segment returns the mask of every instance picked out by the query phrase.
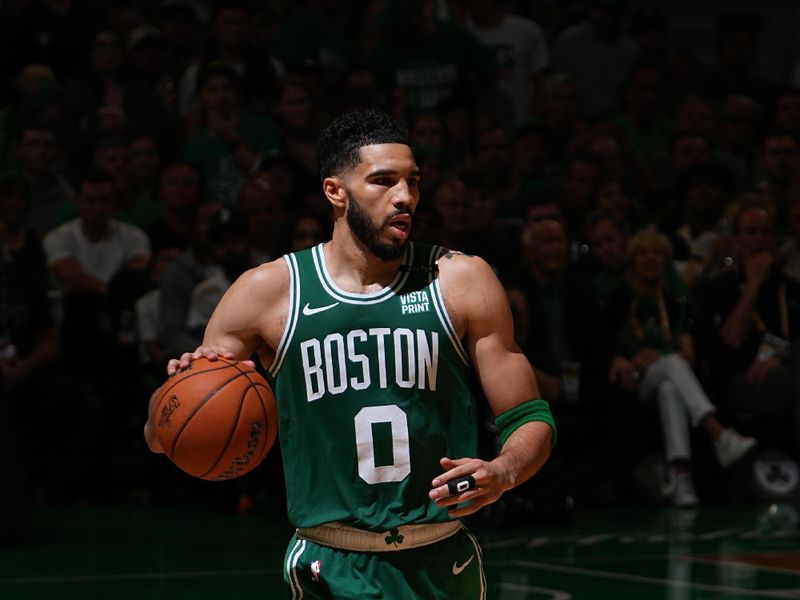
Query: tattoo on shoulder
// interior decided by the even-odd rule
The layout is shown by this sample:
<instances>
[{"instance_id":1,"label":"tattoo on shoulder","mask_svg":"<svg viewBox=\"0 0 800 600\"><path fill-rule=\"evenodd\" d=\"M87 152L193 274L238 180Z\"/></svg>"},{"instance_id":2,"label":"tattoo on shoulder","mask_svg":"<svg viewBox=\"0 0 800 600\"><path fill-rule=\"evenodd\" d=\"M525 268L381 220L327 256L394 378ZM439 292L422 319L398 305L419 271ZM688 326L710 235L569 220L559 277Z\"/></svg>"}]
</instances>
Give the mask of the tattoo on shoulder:
<instances>
[{"instance_id":1,"label":"tattoo on shoulder","mask_svg":"<svg viewBox=\"0 0 800 600\"><path fill-rule=\"evenodd\" d=\"M451 259L455 256L464 256L468 258L473 258L476 256L474 255L465 253L460 251L456 251L448 250L443 256L445 257L443 258Z\"/></svg>"}]
</instances>

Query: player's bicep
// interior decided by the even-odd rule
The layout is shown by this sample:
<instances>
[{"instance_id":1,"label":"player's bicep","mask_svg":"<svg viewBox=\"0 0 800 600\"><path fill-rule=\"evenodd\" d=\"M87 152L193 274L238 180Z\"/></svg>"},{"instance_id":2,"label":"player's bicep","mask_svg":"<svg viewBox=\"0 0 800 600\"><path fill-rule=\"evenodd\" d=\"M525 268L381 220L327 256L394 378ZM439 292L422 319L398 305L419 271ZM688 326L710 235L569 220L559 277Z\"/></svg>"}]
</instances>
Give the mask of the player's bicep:
<instances>
[{"instance_id":1,"label":"player's bicep","mask_svg":"<svg viewBox=\"0 0 800 600\"><path fill-rule=\"evenodd\" d=\"M215 348L224 348L232 352L237 359L242 360L250 358L256 349L258 338L258 316L257 309L258 303L254 301L252 287L245 282L237 281L228 289L214 310L205 330L203 341L203 345Z\"/></svg>"},{"instance_id":2,"label":"player's bicep","mask_svg":"<svg viewBox=\"0 0 800 600\"><path fill-rule=\"evenodd\" d=\"M467 308L467 341L471 358L483 390L495 414L500 414L521 403L540 396L532 366L514 340L513 318L505 291L493 272L486 266L479 275L479 284L470 286L473 290L465 304Z\"/></svg>"}]
</instances>

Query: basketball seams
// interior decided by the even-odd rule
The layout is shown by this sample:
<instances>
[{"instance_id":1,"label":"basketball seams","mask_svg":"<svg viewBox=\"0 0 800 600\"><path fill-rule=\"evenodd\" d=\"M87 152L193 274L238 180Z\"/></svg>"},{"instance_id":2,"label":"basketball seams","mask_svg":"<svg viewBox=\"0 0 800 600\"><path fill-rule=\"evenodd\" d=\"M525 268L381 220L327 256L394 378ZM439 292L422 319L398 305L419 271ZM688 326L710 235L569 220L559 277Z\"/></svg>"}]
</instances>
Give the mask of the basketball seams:
<instances>
[{"instance_id":1,"label":"basketball seams","mask_svg":"<svg viewBox=\"0 0 800 600\"><path fill-rule=\"evenodd\" d=\"M235 447L237 453L242 435L242 422L263 421L266 430L261 450L257 456L251 456L253 467L262 462L277 438L277 405L270 385L260 376L259 372L236 360L219 357L220 364L214 366L214 362L204 358L204 363L197 371L189 373L188 369L167 383L156 404L156 410L164 413L167 399L171 396L182 396L181 386L194 376L206 373L214 373L217 379L226 378L211 389L202 382L198 384L189 382L189 388L198 391L205 387L206 395L196 401L192 400L187 407L191 412L180 418L177 430L172 434L165 429L159 433L167 437L166 455L182 469L201 479L210 480L212 475L220 471L220 465ZM189 456L176 460L192 447L193 442L188 446L182 443L188 438L193 439L215 420L217 429L216 440L221 440L204 450L204 460L193 459L181 466ZM215 416L210 423L208 414L217 415L217 408L210 413L197 414L207 405L222 406L214 399L221 392L219 399L225 399L219 421ZM261 412L259 417L257 407L246 403L257 400L248 398L251 389L255 391ZM227 387L244 375L244 389ZM226 421L232 424L226 433L219 425ZM200 430L189 425L200 418ZM221 450L215 458L212 452L221 446ZM237 391L241 394L238 400L233 396ZM235 373L225 373L232 366ZM249 471L251 467L234 477ZM199 467L202 473L193 470Z\"/></svg>"},{"instance_id":2,"label":"basketball seams","mask_svg":"<svg viewBox=\"0 0 800 600\"><path fill-rule=\"evenodd\" d=\"M259 464L265 457L272 445L269 443L270 421L270 415L263 398L257 387L264 387L269 388L260 383L256 383L252 386L258 396L260 405L261 405L265 420L266 437L262 451L258 460Z\"/></svg>"},{"instance_id":3,"label":"basketball seams","mask_svg":"<svg viewBox=\"0 0 800 600\"><path fill-rule=\"evenodd\" d=\"M202 374L212 372L223 370L231 367L236 368L236 365L226 360L224 365L214 368L190 373L183 378L175 377L170 386L163 391L157 403L157 409L161 403L174 386L183 381ZM185 371L177 375L185 374L187 372Z\"/></svg>"},{"instance_id":4,"label":"basketball seams","mask_svg":"<svg viewBox=\"0 0 800 600\"><path fill-rule=\"evenodd\" d=\"M181 435L189 423L204 405L220 391L231 382L240 377L242 373L237 373L235 376L225 381L212 392L210 393L195 406L190 414L185 417L181 426L174 436L169 456L174 458L175 449ZM208 372L209 371L204 371L200 373Z\"/></svg>"},{"instance_id":5,"label":"basketball seams","mask_svg":"<svg viewBox=\"0 0 800 600\"><path fill-rule=\"evenodd\" d=\"M260 382L254 380L250 378L250 371L243 369L237 364L232 365L239 370L252 384L252 389L255 389L264 415L266 434L265 443L260 457L257 462L258 464L265 457L272 445L267 443L270 429L270 419L269 412L265 404L264 399L257 387L264 387L274 396L272 389ZM277 412L277 403L276 405L276 414Z\"/></svg>"},{"instance_id":6,"label":"basketball seams","mask_svg":"<svg viewBox=\"0 0 800 600\"><path fill-rule=\"evenodd\" d=\"M238 408L231 428L230 429L227 440L222 450L217 458L210 468L199 477L204 478L219 465L220 462L229 449L240 422L242 414L243 407L247 393L252 388L252 384L244 388L239 401ZM231 381L235 380L242 374L240 369L240 375L239 375Z\"/></svg>"}]
</instances>

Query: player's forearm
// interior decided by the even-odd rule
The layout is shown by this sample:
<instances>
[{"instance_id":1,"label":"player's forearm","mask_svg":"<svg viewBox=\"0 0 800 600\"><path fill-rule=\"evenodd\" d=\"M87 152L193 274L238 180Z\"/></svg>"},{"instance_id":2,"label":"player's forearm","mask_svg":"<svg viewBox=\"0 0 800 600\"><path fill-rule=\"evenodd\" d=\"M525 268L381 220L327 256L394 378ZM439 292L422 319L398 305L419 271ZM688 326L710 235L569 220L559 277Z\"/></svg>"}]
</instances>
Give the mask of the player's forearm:
<instances>
[{"instance_id":1,"label":"player's forearm","mask_svg":"<svg viewBox=\"0 0 800 600\"><path fill-rule=\"evenodd\" d=\"M549 457L551 451L552 431L547 423L539 421L532 421L524 424L517 428L508 438L497 457L492 461L498 465L505 471L509 489L517 486L528 480L542 467Z\"/></svg>"}]
</instances>

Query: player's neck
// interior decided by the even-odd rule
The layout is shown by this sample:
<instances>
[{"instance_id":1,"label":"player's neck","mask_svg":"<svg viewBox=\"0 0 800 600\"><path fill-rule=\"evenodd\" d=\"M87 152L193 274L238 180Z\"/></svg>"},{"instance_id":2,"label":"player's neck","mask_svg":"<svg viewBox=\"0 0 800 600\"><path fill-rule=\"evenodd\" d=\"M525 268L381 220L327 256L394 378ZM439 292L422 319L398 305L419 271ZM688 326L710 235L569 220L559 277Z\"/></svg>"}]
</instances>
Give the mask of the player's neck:
<instances>
[{"instance_id":1,"label":"player's neck","mask_svg":"<svg viewBox=\"0 0 800 600\"><path fill-rule=\"evenodd\" d=\"M323 246L323 254L328 272L337 286L347 291L355 293L371 293L384 288L394 279L402 262L402 257L391 261L384 261L373 254L359 241L352 236L334 234L332 240Z\"/></svg>"}]
</instances>

